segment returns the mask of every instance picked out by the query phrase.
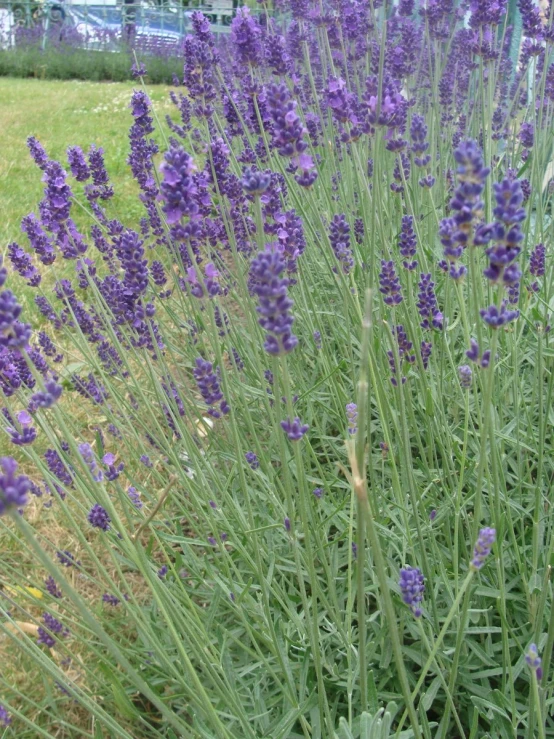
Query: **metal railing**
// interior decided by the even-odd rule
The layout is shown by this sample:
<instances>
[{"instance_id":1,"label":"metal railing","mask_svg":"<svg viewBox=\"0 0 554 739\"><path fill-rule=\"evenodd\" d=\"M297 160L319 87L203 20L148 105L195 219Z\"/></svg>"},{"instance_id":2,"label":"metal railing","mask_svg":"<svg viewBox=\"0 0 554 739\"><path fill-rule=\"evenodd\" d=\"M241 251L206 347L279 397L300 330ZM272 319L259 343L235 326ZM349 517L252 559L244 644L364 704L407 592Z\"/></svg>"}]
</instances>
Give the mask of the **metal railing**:
<instances>
[{"instance_id":1,"label":"metal railing","mask_svg":"<svg viewBox=\"0 0 554 739\"><path fill-rule=\"evenodd\" d=\"M139 41L141 45L160 46L177 45L191 29L191 17L194 10L200 10L210 19L214 33L227 33L240 0L212 0L210 4L196 0L97 0L0 0L0 49L40 44L43 49L48 45L62 42L70 46L92 50L115 50L121 42Z\"/></svg>"}]
</instances>

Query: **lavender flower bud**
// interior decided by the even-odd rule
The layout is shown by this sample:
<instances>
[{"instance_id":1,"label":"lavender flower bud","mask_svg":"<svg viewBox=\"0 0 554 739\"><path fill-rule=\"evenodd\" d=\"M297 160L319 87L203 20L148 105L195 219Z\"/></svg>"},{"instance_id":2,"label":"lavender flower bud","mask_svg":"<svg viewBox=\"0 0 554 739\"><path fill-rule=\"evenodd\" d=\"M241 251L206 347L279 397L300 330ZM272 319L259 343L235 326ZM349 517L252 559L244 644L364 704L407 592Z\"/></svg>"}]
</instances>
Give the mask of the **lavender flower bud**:
<instances>
[{"instance_id":1,"label":"lavender flower bud","mask_svg":"<svg viewBox=\"0 0 554 739\"><path fill-rule=\"evenodd\" d=\"M358 412L357 405L353 403L346 404L346 410L348 422L348 431L349 435L354 435L357 431L357 426Z\"/></svg>"},{"instance_id":2,"label":"lavender flower bud","mask_svg":"<svg viewBox=\"0 0 554 739\"><path fill-rule=\"evenodd\" d=\"M542 680L542 661L538 654L538 649L536 644L532 643L529 647L525 655L525 659L531 670L535 675L537 680Z\"/></svg>"},{"instance_id":3,"label":"lavender flower bud","mask_svg":"<svg viewBox=\"0 0 554 739\"><path fill-rule=\"evenodd\" d=\"M421 617L422 611L419 605L422 601L425 588L424 583L424 578L422 572L417 568L406 567L400 570L400 574L399 585L404 603L410 607L415 618Z\"/></svg>"},{"instance_id":4,"label":"lavender flower bud","mask_svg":"<svg viewBox=\"0 0 554 739\"><path fill-rule=\"evenodd\" d=\"M104 531L108 531L110 528L110 523L111 519L107 512L100 504L96 503L92 507L87 515L87 519L91 525Z\"/></svg>"},{"instance_id":5,"label":"lavender flower bud","mask_svg":"<svg viewBox=\"0 0 554 739\"><path fill-rule=\"evenodd\" d=\"M250 451L245 454L245 457L247 462L253 470L255 470L259 468L259 461L255 453L254 453Z\"/></svg>"},{"instance_id":6,"label":"lavender flower bud","mask_svg":"<svg viewBox=\"0 0 554 739\"><path fill-rule=\"evenodd\" d=\"M461 365L458 369L460 384L463 389L470 389L472 382L472 372L471 368L467 365Z\"/></svg>"},{"instance_id":7,"label":"lavender flower bud","mask_svg":"<svg viewBox=\"0 0 554 739\"><path fill-rule=\"evenodd\" d=\"M471 568L477 571L481 569L485 560L490 553L496 537L496 531L492 528L484 528L480 530L474 550L474 555L471 564Z\"/></svg>"}]
</instances>

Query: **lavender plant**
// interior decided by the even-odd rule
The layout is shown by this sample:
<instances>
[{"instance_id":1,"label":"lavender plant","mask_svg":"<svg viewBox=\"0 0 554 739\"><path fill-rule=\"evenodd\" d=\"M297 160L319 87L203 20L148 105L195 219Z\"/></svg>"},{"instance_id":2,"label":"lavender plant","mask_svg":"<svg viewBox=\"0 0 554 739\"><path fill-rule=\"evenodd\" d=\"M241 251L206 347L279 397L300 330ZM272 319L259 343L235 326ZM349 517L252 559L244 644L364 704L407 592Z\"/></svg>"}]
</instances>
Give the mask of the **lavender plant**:
<instances>
[{"instance_id":1,"label":"lavender plant","mask_svg":"<svg viewBox=\"0 0 554 739\"><path fill-rule=\"evenodd\" d=\"M550 341L552 203L550 184L554 101L552 10L542 15L532 2L519 3L524 39L517 65L511 59L506 3L401 2L396 6L347 0L313 5L290 0L287 24L240 10L228 38L217 42L200 12L184 45L184 72L171 96L176 112L165 124L154 120L146 87L134 90L130 102L129 164L144 215L138 224L121 214L99 149L68 148L68 170L31 137L29 150L42 174L46 192L35 213L23 214L21 243L8 246L8 268L0 270L0 385L3 401L0 519L3 539L41 573L39 597L22 588L21 558L9 557L1 577L5 589L0 628L64 696L37 720L32 699L5 679L0 721L18 735L49 732L73 700L100 731L118 737L407 737L546 736L553 734L549 695L554 632L550 567L554 551L550 409L554 379ZM37 527L33 510L53 518L68 534L63 549ZM36 316L22 310L19 295L35 291ZM165 152L151 138L157 125L165 135ZM88 230L76 216L77 208L88 211Z\"/></svg>"}]
</instances>

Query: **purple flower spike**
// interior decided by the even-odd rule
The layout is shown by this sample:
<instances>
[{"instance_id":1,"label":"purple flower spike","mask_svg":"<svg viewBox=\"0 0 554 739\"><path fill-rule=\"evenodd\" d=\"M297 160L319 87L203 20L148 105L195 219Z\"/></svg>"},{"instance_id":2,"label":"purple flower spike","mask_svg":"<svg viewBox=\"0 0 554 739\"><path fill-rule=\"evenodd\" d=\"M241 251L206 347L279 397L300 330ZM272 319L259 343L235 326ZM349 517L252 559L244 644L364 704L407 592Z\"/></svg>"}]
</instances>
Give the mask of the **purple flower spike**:
<instances>
[{"instance_id":1,"label":"purple flower spike","mask_svg":"<svg viewBox=\"0 0 554 739\"><path fill-rule=\"evenodd\" d=\"M78 445L78 449L83 460L91 472L93 478L97 483L103 480L103 473L98 467L96 459L91 446L86 442Z\"/></svg>"},{"instance_id":2,"label":"purple flower spike","mask_svg":"<svg viewBox=\"0 0 554 739\"><path fill-rule=\"evenodd\" d=\"M400 570L400 574L399 585L404 603L411 608L414 617L419 618L423 612L419 606L422 600L425 588L423 575L420 569L416 568L407 567Z\"/></svg>"},{"instance_id":3,"label":"purple flower spike","mask_svg":"<svg viewBox=\"0 0 554 739\"><path fill-rule=\"evenodd\" d=\"M467 365L461 365L458 369L460 384L463 389L470 389L472 382L472 372L471 368Z\"/></svg>"},{"instance_id":4,"label":"purple flower spike","mask_svg":"<svg viewBox=\"0 0 554 739\"><path fill-rule=\"evenodd\" d=\"M45 168L49 160L47 155L43 147L40 143L34 136L30 136L27 140L27 145L29 149L31 156L39 168L44 171Z\"/></svg>"},{"instance_id":5,"label":"purple flower spike","mask_svg":"<svg viewBox=\"0 0 554 739\"><path fill-rule=\"evenodd\" d=\"M77 146L68 148L67 155L69 165L72 174L78 182L86 182L90 177L90 171L83 152L81 148Z\"/></svg>"},{"instance_id":6,"label":"purple flower spike","mask_svg":"<svg viewBox=\"0 0 554 739\"><path fill-rule=\"evenodd\" d=\"M529 647L525 655L525 660L529 666L531 670L535 675L538 681L542 678L542 661L538 654L538 649L536 644L532 643Z\"/></svg>"},{"instance_id":7,"label":"purple flower spike","mask_svg":"<svg viewBox=\"0 0 554 739\"><path fill-rule=\"evenodd\" d=\"M214 372L212 363L211 363L199 357L196 360L196 365L193 371L198 387L206 404L209 406L208 413L215 418L219 418L223 414L227 414L230 409L221 391L218 368ZM219 410L215 407L219 402Z\"/></svg>"},{"instance_id":8,"label":"purple flower spike","mask_svg":"<svg viewBox=\"0 0 554 739\"><path fill-rule=\"evenodd\" d=\"M534 144L534 127L532 123L527 122L522 124L520 129L519 136L522 146L528 149L532 148Z\"/></svg>"},{"instance_id":9,"label":"purple flower spike","mask_svg":"<svg viewBox=\"0 0 554 739\"><path fill-rule=\"evenodd\" d=\"M37 642L51 648L55 645L56 640L52 634L56 634L60 637L65 637L69 634L69 630L63 626L64 625L50 614L46 612L43 615L44 624L49 633L42 626L37 629L38 637Z\"/></svg>"},{"instance_id":10,"label":"purple flower spike","mask_svg":"<svg viewBox=\"0 0 554 739\"><path fill-rule=\"evenodd\" d=\"M299 441L306 433L309 429L309 425L303 424L298 417L291 421L290 418L281 422L281 426L291 441Z\"/></svg>"},{"instance_id":11,"label":"purple flower spike","mask_svg":"<svg viewBox=\"0 0 554 739\"><path fill-rule=\"evenodd\" d=\"M281 255L269 246L264 252L260 252L251 262L249 277L249 286L251 293L258 296L259 304L256 310L260 316L259 323L262 328L267 331L264 347L269 354L276 355L288 353L296 347L298 340L291 330L294 319L290 312L294 302L288 297L287 290L290 280L281 276L285 270L285 264Z\"/></svg>"},{"instance_id":12,"label":"purple flower spike","mask_svg":"<svg viewBox=\"0 0 554 739\"><path fill-rule=\"evenodd\" d=\"M129 499L136 509L137 508L138 510L142 509L143 505L140 492L136 490L133 486L130 486L127 491Z\"/></svg>"},{"instance_id":13,"label":"purple flower spike","mask_svg":"<svg viewBox=\"0 0 554 739\"><path fill-rule=\"evenodd\" d=\"M318 487L313 490L313 494L317 499L321 499L323 497L324 493L324 489Z\"/></svg>"},{"instance_id":14,"label":"purple flower spike","mask_svg":"<svg viewBox=\"0 0 554 739\"><path fill-rule=\"evenodd\" d=\"M342 267L343 274L349 274L354 265L354 262L350 245L350 227L344 214L339 215L334 215L330 224L329 235L331 246L336 257Z\"/></svg>"},{"instance_id":15,"label":"purple flower spike","mask_svg":"<svg viewBox=\"0 0 554 739\"><path fill-rule=\"evenodd\" d=\"M380 286L379 290L384 296L383 300L387 305L392 306L400 304L403 299L401 292L400 282L396 274L394 262L382 260L381 265L381 271L379 277Z\"/></svg>"},{"instance_id":16,"label":"purple flower spike","mask_svg":"<svg viewBox=\"0 0 554 739\"><path fill-rule=\"evenodd\" d=\"M59 588L53 577L49 576L45 581L45 585L46 589L51 596L57 599L62 598L62 592Z\"/></svg>"},{"instance_id":17,"label":"purple flower spike","mask_svg":"<svg viewBox=\"0 0 554 739\"><path fill-rule=\"evenodd\" d=\"M416 235L413 226L413 216L402 216L402 225L399 240L399 249L400 253L404 259L403 264L404 268L411 271L416 269L418 262L412 258L416 255Z\"/></svg>"},{"instance_id":18,"label":"purple flower spike","mask_svg":"<svg viewBox=\"0 0 554 739\"><path fill-rule=\"evenodd\" d=\"M540 243L535 246L535 247L531 253L529 263L529 272L535 277L542 277L545 273L546 250L544 244ZM529 289L534 292L538 292L540 289L540 285L536 280L531 285Z\"/></svg>"},{"instance_id":19,"label":"purple flower spike","mask_svg":"<svg viewBox=\"0 0 554 739\"><path fill-rule=\"evenodd\" d=\"M284 520L284 527L287 532L290 532L291 528L291 523L289 518L287 516Z\"/></svg>"},{"instance_id":20,"label":"purple flower spike","mask_svg":"<svg viewBox=\"0 0 554 739\"><path fill-rule=\"evenodd\" d=\"M237 61L241 64L246 65L256 66L261 62L262 56L262 30L257 20L252 17L249 7L242 7L237 10L234 18L231 24L231 44L236 56Z\"/></svg>"},{"instance_id":21,"label":"purple flower spike","mask_svg":"<svg viewBox=\"0 0 554 739\"><path fill-rule=\"evenodd\" d=\"M27 345L31 336L31 328L29 325L20 323L18 319L21 313L22 309L13 293L9 290L0 291L0 348L16 349L24 347Z\"/></svg>"},{"instance_id":22,"label":"purple flower spike","mask_svg":"<svg viewBox=\"0 0 554 739\"><path fill-rule=\"evenodd\" d=\"M16 243L12 241L7 248L9 258L13 268L19 275L25 279L30 287L37 287L41 281L41 276L37 269L34 265L30 256Z\"/></svg>"},{"instance_id":23,"label":"purple flower spike","mask_svg":"<svg viewBox=\"0 0 554 739\"><path fill-rule=\"evenodd\" d=\"M10 508L20 508L27 504L27 495L31 487L31 481L25 475L16 476L17 463L12 457L4 457L0 459L0 468L4 471L0 476L0 515L2 515Z\"/></svg>"},{"instance_id":24,"label":"purple flower spike","mask_svg":"<svg viewBox=\"0 0 554 739\"><path fill-rule=\"evenodd\" d=\"M0 726L7 727L10 725L12 720L8 712L3 705L0 704Z\"/></svg>"},{"instance_id":25,"label":"purple flower spike","mask_svg":"<svg viewBox=\"0 0 554 739\"><path fill-rule=\"evenodd\" d=\"M161 168L163 179L161 186L161 194L164 201L163 210L166 215L166 219L169 224L178 223L183 216L196 217L199 209L196 201L197 189L193 179L193 173L197 170L193 160L190 156L176 141L172 140L170 148L166 153Z\"/></svg>"},{"instance_id":26,"label":"purple flower spike","mask_svg":"<svg viewBox=\"0 0 554 739\"><path fill-rule=\"evenodd\" d=\"M422 273L420 277L418 299L417 305L419 313L423 320L419 325L424 329L432 329L442 330L443 326L443 315L439 310L434 290L435 284L431 279L431 273Z\"/></svg>"},{"instance_id":27,"label":"purple flower spike","mask_svg":"<svg viewBox=\"0 0 554 739\"><path fill-rule=\"evenodd\" d=\"M110 528L110 522L111 520L106 510L99 504L94 504L88 514L87 519L91 525L104 531L108 531Z\"/></svg>"},{"instance_id":28,"label":"purple flower spike","mask_svg":"<svg viewBox=\"0 0 554 739\"><path fill-rule=\"evenodd\" d=\"M480 530L474 550L474 555L471 564L471 568L477 571L481 569L486 559L490 553L496 538L496 531L492 528L484 528Z\"/></svg>"}]
</instances>

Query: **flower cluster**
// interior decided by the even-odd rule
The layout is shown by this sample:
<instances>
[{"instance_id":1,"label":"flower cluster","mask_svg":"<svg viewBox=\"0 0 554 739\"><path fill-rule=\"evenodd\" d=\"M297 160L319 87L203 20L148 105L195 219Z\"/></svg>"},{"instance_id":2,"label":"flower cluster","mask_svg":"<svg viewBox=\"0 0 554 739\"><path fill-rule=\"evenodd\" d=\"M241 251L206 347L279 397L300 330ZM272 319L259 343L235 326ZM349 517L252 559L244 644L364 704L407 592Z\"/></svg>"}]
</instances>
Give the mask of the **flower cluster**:
<instances>
[{"instance_id":1,"label":"flower cluster","mask_svg":"<svg viewBox=\"0 0 554 739\"><path fill-rule=\"evenodd\" d=\"M297 346L298 340L291 330L294 318L290 312L294 302L288 295L289 280L281 275L285 270L285 264L281 254L270 246L264 251L259 253L250 263L249 282L250 292L258 297L258 304L259 324L267 332L264 347L269 354L278 355L290 352Z\"/></svg>"},{"instance_id":2,"label":"flower cluster","mask_svg":"<svg viewBox=\"0 0 554 739\"><path fill-rule=\"evenodd\" d=\"M404 603L409 606L415 618L420 618L422 611L420 604L423 598L425 587L423 573L417 568L406 567L400 570L400 576L399 585Z\"/></svg>"},{"instance_id":3,"label":"flower cluster","mask_svg":"<svg viewBox=\"0 0 554 739\"><path fill-rule=\"evenodd\" d=\"M230 409L220 389L220 379L218 369L214 370L212 363L199 357L196 360L193 372L198 387L205 402L208 406L208 413L215 418L219 418L222 415L229 413Z\"/></svg>"}]
</instances>

